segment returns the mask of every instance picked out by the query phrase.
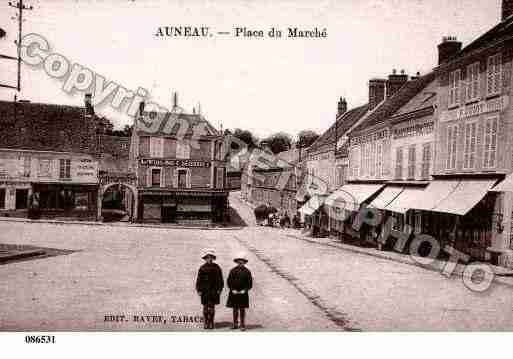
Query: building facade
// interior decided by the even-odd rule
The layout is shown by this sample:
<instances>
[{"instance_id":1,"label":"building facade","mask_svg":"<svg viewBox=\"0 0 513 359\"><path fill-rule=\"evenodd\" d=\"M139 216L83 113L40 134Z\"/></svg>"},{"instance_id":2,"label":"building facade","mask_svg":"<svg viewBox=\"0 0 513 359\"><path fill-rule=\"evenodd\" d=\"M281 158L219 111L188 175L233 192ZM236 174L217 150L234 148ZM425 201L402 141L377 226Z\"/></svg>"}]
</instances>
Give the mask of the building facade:
<instances>
[{"instance_id":1,"label":"building facade","mask_svg":"<svg viewBox=\"0 0 513 359\"><path fill-rule=\"evenodd\" d=\"M226 166L223 145L223 137L199 114L145 112L142 104L140 114L137 119L131 140L130 160L137 177L138 206L136 218L140 221L147 222L198 223L221 223L228 220L228 191L225 186Z\"/></svg>"},{"instance_id":2,"label":"building facade","mask_svg":"<svg viewBox=\"0 0 513 359\"><path fill-rule=\"evenodd\" d=\"M5 216L68 217L92 220L96 219L96 201L98 186L97 131L100 125L90 105L90 97L86 97L86 108L19 101L10 102L0 101L0 122L2 126L0 137L0 213Z\"/></svg>"}]
</instances>

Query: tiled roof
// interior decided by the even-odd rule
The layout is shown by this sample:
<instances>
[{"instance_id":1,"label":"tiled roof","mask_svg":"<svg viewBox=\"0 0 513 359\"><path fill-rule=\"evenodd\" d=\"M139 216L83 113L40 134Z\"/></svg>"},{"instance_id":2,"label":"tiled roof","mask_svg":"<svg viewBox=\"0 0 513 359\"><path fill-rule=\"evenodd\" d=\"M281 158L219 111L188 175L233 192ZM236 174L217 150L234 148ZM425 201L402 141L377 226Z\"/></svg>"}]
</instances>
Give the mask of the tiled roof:
<instances>
[{"instance_id":1,"label":"tiled roof","mask_svg":"<svg viewBox=\"0 0 513 359\"><path fill-rule=\"evenodd\" d=\"M88 153L94 153L96 149L96 117L86 118L84 108L80 107L38 103L0 101L0 148L7 148L31 150Z\"/></svg>"},{"instance_id":2,"label":"tiled roof","mask_svg":"<svg viewBox=\"0 0 513 359\"><path fill-rule=\"evenodd\" d=\"M509 17L495 26L465 47L454 57L457 58L468 54L480 48L488 46L494 43L499 42L509 37L513 36L513 17Z\"/></svg>"},{"instance_id":3,"label":"tiled roof","mask_svg":"<svg viewBox=\"0 0 513 359\"><path fill-rule=\"evenodd\" d=\"M130 138L126 137L107 135L101 135L100 142L101 151L100 166L99 170L111 173L125 173L129 172L129 154Z\"/></svg>"},{"instance_id":4,"label":"tiled roof","mask_svg":"<svg viewBox=\"0 0 513 359\"><path fill-rule=\"evenodd\" d=\"M370 127L384 122L397 111L404 106L416 95L425 88L427 85L435 80L435 72L431 72L414 80L409 81L404 85L393 95L376 108L363 122L356 127L354 131L358 132Z\"/></svg>"},{"instance_id":5,"label":"tiled roof","mask_svg":"<svg viewBox=\"0 0 513 359\"><path fill-rule=\"evenodd\" d=\"M401 115L423 109L435 105L437 99L437 95L438 85L436 81L432 81L422 90L418 93L405 105L401 107L398 111L393 114L393 116Z\"/></svg>"},{"instance_id":6,"label":"tiled roof","mask_svg":"<svg viewBox=\"0 0 513 359\"><path fill-rule=\"evenodd\" d=\"M194 129L197 125L204 125L204 131L199 127L199 135L218 136L219 132L201 115L180 113L176 119L176 115L170 113L144 112L143 114L143 118L136 121L136 129L139 134L177 135L179 130L184 131L179 127L183 124L189 124L185 135L189 136L193 134L193 130L198 132L198 129ZM154 121L158 121L156 127L152 128ZM177 121L173 125L173 121Z\"/></svg>"},{"instance_id":7,"label":"tiled roof","mask_svg":"<svg viewBox=\"0 0 513 359\"><path fill-rule=\"evenodd\" d=\"M334 143L336 139L341 137L360 119L367 113L368 109L368 104L361 106L357 107L348 111L337 118L335 123L326 131L308 148L308 152L313 152L317 150L321 147L325 145ZM335 138L335 131L337 131L337 135Z\"/></svg>"}]
</instances>

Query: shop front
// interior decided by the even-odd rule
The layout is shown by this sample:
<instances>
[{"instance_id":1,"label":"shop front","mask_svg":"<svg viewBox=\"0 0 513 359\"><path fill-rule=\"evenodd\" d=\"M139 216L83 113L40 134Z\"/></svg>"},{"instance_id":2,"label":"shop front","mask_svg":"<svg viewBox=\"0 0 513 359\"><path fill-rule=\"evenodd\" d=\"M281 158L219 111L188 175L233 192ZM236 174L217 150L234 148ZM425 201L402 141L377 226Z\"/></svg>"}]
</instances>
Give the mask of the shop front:
<instances>
[{"instance_id":1,"label":"shop front","mask_svg":"<svg viewBox=\"0 0 513 359\"><path fill-rule=\"evenodd\" d=\"M29 216L48 218L64 217L88 220L96 220L97 208L98 184L92 184L89 185L81 184L39 183L32 183L32 194L29 200L30 205Z\"/></svg>"}]
</instances>

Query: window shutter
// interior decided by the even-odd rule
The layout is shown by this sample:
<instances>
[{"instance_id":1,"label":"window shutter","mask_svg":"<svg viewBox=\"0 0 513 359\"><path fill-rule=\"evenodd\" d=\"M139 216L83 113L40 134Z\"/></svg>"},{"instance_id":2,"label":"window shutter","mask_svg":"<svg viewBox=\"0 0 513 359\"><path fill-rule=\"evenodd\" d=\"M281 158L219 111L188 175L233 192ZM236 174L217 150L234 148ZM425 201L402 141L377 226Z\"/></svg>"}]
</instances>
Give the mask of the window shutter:
<instances>
[{"instance_id":1,"label":"window shutter","mask_svg":"<svg viewBox=\"0 0 513 359\"><path fill-rule=\"evenodd\" d=\"M408 158L408 178L410 179L414 179L415 177L415 169L416 153L416 149L415 145L413 145L409 147Z\"/></svg>"},{"instance_id":2,"label":"window shutter","mask_svg":"<svg viewBox=\"0 0 513 359\"><path fill-rule=\"evenodd\" d=\"M398 180L402 179L402 164L403 154L402 147L401 149L400 147L396 149L396 161L395 176Z\"/></svg>"}]
</instances>

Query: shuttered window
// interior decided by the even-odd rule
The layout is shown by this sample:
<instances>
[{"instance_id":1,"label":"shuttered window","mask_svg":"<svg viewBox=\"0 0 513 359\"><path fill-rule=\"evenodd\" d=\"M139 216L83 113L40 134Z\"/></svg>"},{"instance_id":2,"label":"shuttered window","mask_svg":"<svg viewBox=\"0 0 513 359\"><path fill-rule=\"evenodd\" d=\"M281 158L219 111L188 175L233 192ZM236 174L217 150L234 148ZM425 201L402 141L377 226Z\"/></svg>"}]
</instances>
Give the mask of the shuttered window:
<instances>
[{"instance_id":1,"label":"shuttered window","mask_svg":"<svg viewBox=\"0 0 513 359\"><path fill-rule=\"evenodd\" d=\"M61 180L62 179L70 179L71 177L70 170L70 166L71 160L69 159L60 159L60 165L59 170Z\"/></svg>"},{"instance_id":2,"label":"shuttered window","mask_svg":"<svg viewBox=\"0 0 513 359\"><path fill-rule=\"evenodd\" d=\"M497 144L498 117L493 117L488 119L485 123L484 136L484 156L483 168L493 168L496 166Z\"/></svg>"},{"instance_id":3,"label":"shuttered window","mask_svg":"<svg viewBox=\"0 0 513 359\"><path fill-rule=\"evenodd\" d=\"M479 98L479 66L480 66L479 62L475 62L477 63L472 64L467 67L466 97L467 101L471 101L475 100Z\"/></svg>"},{"instance_id":4,"label":"shuttered window","mask_svg":"<svg viewBox=\"0 0 513 359\"><path fill-rule=\"evenodd\" d=\"M459 104L460 82L461 75L461 71L460 70L456 70L449 73L449 106L455 106Z\"/></svg>"},{"instance_id":5,"label":"shuttered window","mask_svg":"<svg viewBox=\"0 0 513 359\"><path fill-rule=\"evenodd\" d=\"M413 179L415 178L416 158L416 147L415 145L411 145L408 149L408 177L409 179Z\"/></svg>"},{"instance_id":6,"label":"shuttered window","mask_svg":"<svg viewBox=\"0 0 513 359\"><path fill-rule=\"evenodd\" d=\"M423 143L422 160L422 179L429 179L431 162L431 143L425 143L424 145Z\"/></svg>"},{"instance_id":7,"label":"shuttered window","mask_svg":"<svg viewBox=\"0 0 513 359\"><path fill-rule=\"evenodd\" d=\"M455 169L456 165L456 157L457 141L458 129L457 125L451 125L453 126L448 126L447 131L447 157L446 168L449 169Z\"/></svg>"},{"instance_id":8,"label":"shuttered window","mask_svg":"<svg viewBox=\"0 0 513 359\"><path fill-rule=\"evenodd\" d=\"M150 156L153 158L161 158L163 157L164 147L164 138L156 137L151 137L150 140Z\"/></svg>"},{"instance_id":9,"label":"shuttered window","mask_svg":"<svg viewBox=\"0 0 513 359\"><path fill-rule=\"evenodd\" d=\"M493 95L501 93L501 87L500 85L501 81L501 77L502 65L501 67L502 57L500 53L495 55L488 58L487 65L487 95Z\"/></svg>"},{"instance_id":10,"label":"shuttered window","mask_svg":"<svg viewBox=\"0 0 513 359\"><path fill-rule=\"evenodd\" d=\"M465 130L464 137L465 135L464 156L464 169L473 169L475 166L476 142L477 134L477 122L472 122L465 124Z\"/></svg>"},{"instance_id":11,"label":"shuttered window","mask_svg":"<svg viewBox=\"0 0 513 359\"><path fill-rule=\"evenodd\" d=\"M396 159L395 174L395 178L399 180L403 179L402 178L403 158L403 149L400 147L399 146L396 150Z\"/></svg>"}]
</instances>

